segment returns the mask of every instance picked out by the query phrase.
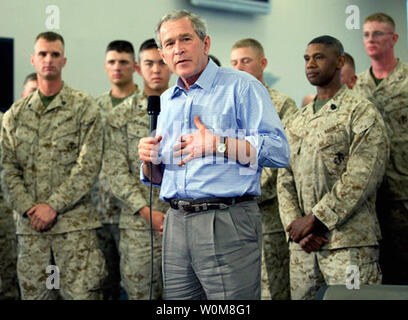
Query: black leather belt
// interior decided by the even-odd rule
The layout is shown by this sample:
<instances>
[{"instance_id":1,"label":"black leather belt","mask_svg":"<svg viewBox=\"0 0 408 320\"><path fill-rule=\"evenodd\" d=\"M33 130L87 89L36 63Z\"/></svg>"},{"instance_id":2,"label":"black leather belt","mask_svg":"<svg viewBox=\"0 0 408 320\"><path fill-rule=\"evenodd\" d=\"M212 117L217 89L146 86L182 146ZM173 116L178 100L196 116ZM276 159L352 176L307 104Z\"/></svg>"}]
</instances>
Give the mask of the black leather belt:
<instances>
[{"instance_id":1,"label":"black leather belt","mask_svg":"<svg viewBox=\"0 0 408 320\"><path fill-rule=\"evenodd\" d=\"M182 209L189 212L195 212L213 210L224 209L229 208L227 207L236 203L253 200L255 196L245 195L240 197L220 198L209 198L195 199L197 200L191 199L179 199L173 198L169 200L171 208L178 210Z\"/></svg>"}]
</instances>

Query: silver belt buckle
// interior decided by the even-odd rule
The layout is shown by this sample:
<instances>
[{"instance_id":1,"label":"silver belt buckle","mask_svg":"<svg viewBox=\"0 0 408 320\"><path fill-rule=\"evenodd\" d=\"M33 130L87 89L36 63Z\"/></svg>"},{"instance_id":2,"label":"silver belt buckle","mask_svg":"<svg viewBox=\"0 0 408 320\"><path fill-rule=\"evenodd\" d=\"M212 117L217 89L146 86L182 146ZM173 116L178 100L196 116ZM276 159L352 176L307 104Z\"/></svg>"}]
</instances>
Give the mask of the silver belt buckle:
<instances>
[{"instance_id":1,"label":"silver belt buckle","mask_svg":"<svg viewBox=\"0 0 408 320\"><path fill-rule=\"evenodd\" d=\"M183 208L183 206L189 206L190 204L190 202L182 200L180 200L177 202L177 206L180 210L180 208Z\"/></svg>"}]
</instances>

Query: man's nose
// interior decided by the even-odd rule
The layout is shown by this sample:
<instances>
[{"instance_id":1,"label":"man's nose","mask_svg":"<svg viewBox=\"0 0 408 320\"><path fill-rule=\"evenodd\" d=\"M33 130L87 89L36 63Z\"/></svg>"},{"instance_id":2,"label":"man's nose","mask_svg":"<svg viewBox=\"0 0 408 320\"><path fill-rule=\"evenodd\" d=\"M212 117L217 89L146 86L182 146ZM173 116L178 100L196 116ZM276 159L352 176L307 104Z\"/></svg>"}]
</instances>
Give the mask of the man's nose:
<instances>
[{"instance_id":1,"label":"man's nose","mask_svg":"<svg viewBox=\"0 0 408 320\"><path fill-rule=\"evenodd\" d=\"M179 41L177 40L175 43L175 54L180 54L184 53L184 48L183 44Z\"/></svg>"},{"instance_id":2,"label":"man's nose","mask_svg":"<svg viewBox=\"0 0 408 320\"><path fill-rule=\"evenodd\" d=\"M306 63L306 68L312 68L316 67L316 64L314 59L312 58L310 58Z\"/></svg>"}]
</instances>

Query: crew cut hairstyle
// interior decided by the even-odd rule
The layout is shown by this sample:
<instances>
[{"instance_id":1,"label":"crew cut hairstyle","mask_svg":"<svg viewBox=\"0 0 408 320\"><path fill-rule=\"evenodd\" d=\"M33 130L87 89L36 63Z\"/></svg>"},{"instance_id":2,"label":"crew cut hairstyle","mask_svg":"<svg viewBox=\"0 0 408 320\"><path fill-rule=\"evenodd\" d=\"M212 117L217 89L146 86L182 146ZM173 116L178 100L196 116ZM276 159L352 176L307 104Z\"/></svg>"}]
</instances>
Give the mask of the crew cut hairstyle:
<instances>
[{"instance_id":1,"label":"crew cut hairstyle","mask_svg":"<svg viewBox=\"0 0 408 320\"><path fill-rule=\"evenodd\" d=\"M207 25L204 19L197 15L186 10L174 10L169 13L163 16L157 25L155 31L157 43L161 49L161 42L159 32L160 34L160 29L163 23L168 21L177 20L186 17L188 17L192 24L195 32L202 41L204 41L204 39L207 35Z\"/></svg>"},{"instance_id":2,"label":"crew cut hairstyle","mask_svg":"<svg viewBox=\"0 0 408 320\"><path fill-rule=\"evenodd\" d=\"M140 45L139 50L139 59L140 61L140 56L141 52L145 51L146 50L154 49L158 49L158 46L156 42L153 38L152 38L145 41Z\"/></svg>"},{"instance_id":3,"label":"crew cut hairstyle","mask_svg":"<svg viewBox=\"0 0 408 320\"><path fill-rule=\"evenodd\" d=\"M344 48L341 42L337 39L331 36L327 35L325 35L315 38L308 43L308 45L315 44L323 44L328 47L335 49L336 53L339 55L344 55Z\"/></svg>"},{"instance_id":4,"label":"crew cut hairstyle","mask_svg":"<svg viewBox=\"0 0 408 320\"><path fill-rule=\"evenodd\" d=\"M37 74L35 73L31 73L26 76L24 81L23 84L24 86L27 82L32 81L37 81Z\"/></svg>"},{"instance_id":5,"label":"crew cut hairstyle","mask_svg":"<svg viewBox=\"0 0 408 320\"><path fill-rule=\"evenodd\" d=\"M63 46L65 45L63 37L59 34L51 31L47 31L39 34L37 36L35 40L35 44L39 39L44 39L49 42L53 42L59 40L60 40Z\"/></svg>"},{"instance_id":6,"label":"crew cut hairstyle","mask_svg":"<svg viewBox=\"0 0 408 320\"><path fill-rule=\"evenodd\" d=\"M390 25L395 29L395 23L392 17L384 13L379 12L377 13L372 14L365 18L364 23L369 22L373 22L373 21L386 23Z\"/></svg>"},{"instance_id":7,"label":"crew cut hairstyle","mask_svg":"<svg viewBox=\"0 0 408 320\"><path fill-rule=\"evenodd\" d=\"M252 38L246 38L238 41L233 45L232 49L242 48L249 47L253 48L257 53L259 56L264 57L264 51L263 47L260 42Z\"/></svg>"},{"instance_id":8,"label":"crew cut hairstyle","mask_svg":"<svg viewBox=\"0 0 408 320\"><path fill-rule=\"evenodd\" d=\"M124 52L132 55L132 59L134 60L134 48L132 44L128 41L124 40L114 40L109 43L106 49L106 52L111 51L116 51L120 53Z\"/></svg>"}]
</instances>

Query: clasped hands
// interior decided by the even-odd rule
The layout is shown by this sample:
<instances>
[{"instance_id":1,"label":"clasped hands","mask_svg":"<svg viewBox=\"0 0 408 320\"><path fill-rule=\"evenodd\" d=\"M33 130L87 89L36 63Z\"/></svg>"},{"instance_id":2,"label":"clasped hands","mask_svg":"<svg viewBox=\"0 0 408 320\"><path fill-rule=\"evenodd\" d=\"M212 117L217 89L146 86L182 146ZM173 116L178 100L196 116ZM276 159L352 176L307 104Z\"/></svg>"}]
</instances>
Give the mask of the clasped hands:
<instances>
[{"instance_id":1,"label":"clasped hands","mask_svg":"<svg viewBox=\"0 0 408 320\"><path fill-rule=\"evenodd\" d=\"M173 154L174 157L185 157L177 163L180 167L195 158L196 158L214 154L216 142L216 137L200 120L199 116L194 116L194 123L197 129L194 133L185 135L178 138L178 143L173 148L174 153ZM156 137L146 137L141 139L138 146L139 154L140 159L144 162L150 162L154 164L159 164L158 157L160 146L161 136Z\"/></svg>"},{"instance_id":2,"label":"clasped hands","mask_svg":"<svg viewBox=\"0 0 408 320\"><path fill-rule=\"evenodd\" d=\"M294 242L298 243L305 252L309 253L320 250L321 246L328 242L328 239L321 235L317 230L317 220L312 213L301 218L294 220L286 229L290 237Z\"/></svg>"},{"instance_id":3,"label":"clasped hands","mask_svg":"<svg viewBox=\"0 0 408 320\"><path fill-rule=\"evenodd\" d=\"M39 203L34 206L30 209L26 213L30 221L30 224L33 229L37 231L45 231L49 230L53 226L56 221L57 213L52 207L45 203Z\"/></svg>"}]
</instances>

